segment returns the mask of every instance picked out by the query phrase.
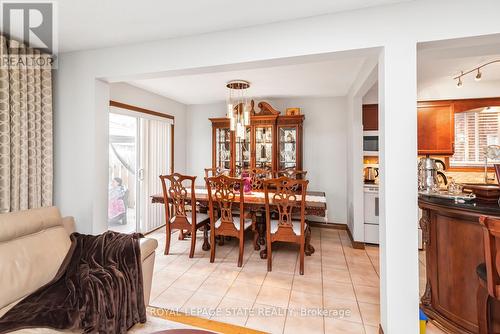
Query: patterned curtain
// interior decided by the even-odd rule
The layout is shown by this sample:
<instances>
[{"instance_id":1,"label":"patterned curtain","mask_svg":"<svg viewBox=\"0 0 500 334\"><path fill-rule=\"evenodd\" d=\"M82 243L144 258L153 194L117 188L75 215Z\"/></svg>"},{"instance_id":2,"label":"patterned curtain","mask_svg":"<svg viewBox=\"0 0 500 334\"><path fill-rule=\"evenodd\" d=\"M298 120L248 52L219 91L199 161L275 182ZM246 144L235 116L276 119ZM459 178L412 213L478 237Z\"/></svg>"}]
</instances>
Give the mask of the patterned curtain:
<instances>
[{"instance_id":1,"label":"patterned curtain","mask_svg":"<svg viewBox=\"0 0 500 334\"><path fill-rule=\"evenodd\" d=\"M51 57L31 48L25 47L17 41L7 39L0 35L0 100L0 213L52 205L53 181L53 143L52 98L52 75L50 67L37 65L36 62L30 61L39 57ZM10 58L19 61L8 62Z\"/></svg>"}]
</instances>

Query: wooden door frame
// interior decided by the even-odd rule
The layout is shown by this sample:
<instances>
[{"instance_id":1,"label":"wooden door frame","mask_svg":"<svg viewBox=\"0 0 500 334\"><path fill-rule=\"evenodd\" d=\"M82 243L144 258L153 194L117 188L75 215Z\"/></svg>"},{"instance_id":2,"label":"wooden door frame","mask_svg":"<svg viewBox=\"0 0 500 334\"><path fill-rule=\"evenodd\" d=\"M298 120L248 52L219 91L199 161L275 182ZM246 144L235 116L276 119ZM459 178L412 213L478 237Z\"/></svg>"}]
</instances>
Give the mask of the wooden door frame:
<instances>
[{"instance_id":1,"label":"wooden door frame","mask_svg":"<svg viewBox=\"0 0 500 334\"><path fill-rule=\"evenodd\" d=\"M124 109L149 115L158 117L170 119L174 121L171 125L171 132L170 155L170 173L174 173L174 155L175 139L174 135L175 123L175 117L172 115L159 112L143 108L128 104L112 100L109 101L109 106Z\"/></svg>"}]
</instances>

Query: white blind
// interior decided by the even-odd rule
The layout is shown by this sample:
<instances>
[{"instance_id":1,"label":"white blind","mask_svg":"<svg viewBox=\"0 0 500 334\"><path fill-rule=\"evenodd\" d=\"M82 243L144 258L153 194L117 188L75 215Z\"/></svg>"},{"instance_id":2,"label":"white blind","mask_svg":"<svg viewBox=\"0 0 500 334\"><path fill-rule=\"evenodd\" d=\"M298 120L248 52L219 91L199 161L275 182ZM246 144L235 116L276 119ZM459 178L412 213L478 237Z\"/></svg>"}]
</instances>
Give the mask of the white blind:
<instances>
[{"instance_id":1,"label":"white blind","mask_svg":"<svg viewBox=\"0 0 500 334\"><path fill-rule=\"evenodd\" d=\"M490 108L479 111L455 113L455 147L454 154L450 160L451 166L479 166L484 165L485 158L484 154L485 150L488 145L500 145L500 112L499 108Z\"/></svg>"}]
</instances>

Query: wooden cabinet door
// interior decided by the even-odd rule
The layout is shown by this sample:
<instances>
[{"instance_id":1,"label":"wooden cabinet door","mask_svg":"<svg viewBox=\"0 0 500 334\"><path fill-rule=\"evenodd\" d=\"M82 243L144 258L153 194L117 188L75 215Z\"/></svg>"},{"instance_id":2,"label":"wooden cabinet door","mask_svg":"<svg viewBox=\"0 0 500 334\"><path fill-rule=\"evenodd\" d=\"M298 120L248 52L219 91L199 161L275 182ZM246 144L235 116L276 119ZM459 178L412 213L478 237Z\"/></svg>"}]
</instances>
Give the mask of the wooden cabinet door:
<instances>
[{"instance_id":1,"label":"wooden cabinet door","mask_svg":"<svg viewBox=\"0 0 500 334\"><path fill-rule=\"evenodd\" d=\"M378 120L378 105L376 104L367 104L362 106L362 114L363 130L366 131L375 131L379 129Z\"/></svg>"},{"instance_id":2,"label":"wooden cabinet door","mask_svg":"<svg viewBox=\"0 0 500 334\"><path fill-rule=\"evenodd\" d=\"M448 101L441 101L437 102L418 102L418 155L425 155L427 154L432 155L440 154L445 155L453 155L454 151L454 112L453 103Z\"/></svg>"}]
</instances>

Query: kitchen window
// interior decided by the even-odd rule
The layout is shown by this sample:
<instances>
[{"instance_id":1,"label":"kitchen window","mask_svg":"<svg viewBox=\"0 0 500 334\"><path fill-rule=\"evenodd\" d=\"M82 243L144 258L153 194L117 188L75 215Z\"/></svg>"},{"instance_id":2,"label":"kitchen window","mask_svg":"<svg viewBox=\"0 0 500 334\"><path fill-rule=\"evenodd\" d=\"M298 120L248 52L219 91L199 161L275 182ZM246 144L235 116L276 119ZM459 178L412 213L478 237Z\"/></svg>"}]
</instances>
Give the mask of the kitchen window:
<instances>
[{"instance_id":1,"label":"kitchen window","mask_svg":"<svg viewBox=\"0 0 500 334\"><path fill-rule=\"evenodd\" d=\"M488 107L455 114L455 147L454 154L450 159L450 163L452 167L465 166L484 166L485 157L484 156L485 148L489 145L500 145L500 107Z\"/></svg>"}]
</instances>

